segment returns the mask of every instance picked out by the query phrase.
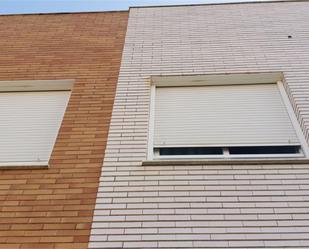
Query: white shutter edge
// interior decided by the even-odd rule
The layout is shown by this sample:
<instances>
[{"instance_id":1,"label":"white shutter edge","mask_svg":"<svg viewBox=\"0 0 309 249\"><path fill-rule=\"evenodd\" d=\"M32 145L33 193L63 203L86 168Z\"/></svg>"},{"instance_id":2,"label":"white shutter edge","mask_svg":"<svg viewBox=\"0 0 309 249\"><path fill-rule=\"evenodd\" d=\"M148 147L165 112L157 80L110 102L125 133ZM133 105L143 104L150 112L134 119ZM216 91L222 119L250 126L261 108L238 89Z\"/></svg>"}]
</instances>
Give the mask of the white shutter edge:
<instances>
[{"instance_id":1,"label":"white shutter edge","mask_svg":"<svg viewBox=\"0 0 309 249\"><path fill-rule=\"evenodd\" d=\"M69 91L73 88L74 80L70 79L65 79L63 80L28 80L6 81L0 81L0 92L18 92L37 91Z\"/></svg>"},{"instance_id":2,"label":"white shutter edge","mask_svg":"<svg viewBox=\"0 0 309 249\"><path fill-rule=\"evenodd\" d=\"M309 156L309 150L307 142L304 136L304 134L301 128L297 118L295 114L294 110L291 104L288 96L285 89L282 81L277 81L277 83L281 97L285 106L292 124L297 136L300 142L301 146L301 147L306 158L308 158Z\"/></svg>"},{"instance_id":3,"label":"white shutter edge","mask_svg":"<svg viewBox=\"0 0 309 249\"><path fill-rule=\"evenodd\" d=\"M149 121L148 130L148 141L147 156L147 160L153 160L154 148L154 133L155 113L155 103L156 89L156 85L152 84L150 86L150 101L149 114L148 123Z\"/></svg>"}]
</instances>

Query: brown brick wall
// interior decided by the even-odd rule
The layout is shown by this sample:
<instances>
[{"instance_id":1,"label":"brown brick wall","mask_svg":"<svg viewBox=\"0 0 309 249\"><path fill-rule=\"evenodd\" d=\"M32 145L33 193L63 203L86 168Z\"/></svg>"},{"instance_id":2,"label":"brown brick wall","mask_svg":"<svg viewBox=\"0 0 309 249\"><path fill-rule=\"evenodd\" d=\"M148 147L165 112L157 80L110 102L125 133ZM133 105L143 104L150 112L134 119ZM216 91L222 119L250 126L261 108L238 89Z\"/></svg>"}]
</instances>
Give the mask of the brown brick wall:
<instances>
[{"instance_id":1,"label":"brown brick wall","mask_svg":"<svg viewBox=\"0 0 309 249\"><path fill-rule=\"evenodd\" d=\"M118 75L128 16L128 12L108 12L104 13L62 14L0 16L0 80L76 79L76 80L65 116L51 157L49 169L0 170L0 249L47 249L86 248L89 239L90 229L100 173L106 141Z\"/></svg>"}]
</instances>

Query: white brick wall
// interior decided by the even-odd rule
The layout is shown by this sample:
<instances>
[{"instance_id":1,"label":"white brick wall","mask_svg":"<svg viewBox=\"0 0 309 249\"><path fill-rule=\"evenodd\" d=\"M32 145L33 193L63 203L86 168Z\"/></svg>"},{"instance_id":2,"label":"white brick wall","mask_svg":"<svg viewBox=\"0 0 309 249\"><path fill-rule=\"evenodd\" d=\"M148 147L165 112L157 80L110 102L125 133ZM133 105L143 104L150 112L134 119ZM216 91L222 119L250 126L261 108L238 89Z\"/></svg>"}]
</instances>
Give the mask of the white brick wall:
<instances>
[{"instance_id":1,"label":"white brick wall","mask_svg":"<svg viewBox=\"0 0 309 249\"><path fill-rule=\"evenodd\" d=\"M301 125L308 140L309 110L309 2L288 2L284 3L270 3L148 8L131 8L125 46L113 113L93 224L90 248L278 248L309 248L309 165L236 165L142 166L141 162L146 159L149 100L149 76L154 75L165 75L252 72L283 71L288 85L288 90Z\"/></svg>"}]
</instances>

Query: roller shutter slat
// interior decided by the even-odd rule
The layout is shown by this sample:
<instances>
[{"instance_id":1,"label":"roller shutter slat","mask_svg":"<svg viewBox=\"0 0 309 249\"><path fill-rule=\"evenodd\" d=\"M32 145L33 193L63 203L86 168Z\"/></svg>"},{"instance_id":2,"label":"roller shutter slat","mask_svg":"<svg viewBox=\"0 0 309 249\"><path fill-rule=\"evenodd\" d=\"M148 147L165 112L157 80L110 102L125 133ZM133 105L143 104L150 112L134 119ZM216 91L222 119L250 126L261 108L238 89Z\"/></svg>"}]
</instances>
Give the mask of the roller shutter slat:
<instances>
[{"instance_id":1,"label":"roller shutter slat","mask_svg":"<svg viewBox=\"0 0 309 249\"><path fill-rule=\"evenodd\" d=\"M52 91L48 92L14 92L0 93L0 163L21 162L29 162L48 161L56 139L70 95L70 91Z\"/></svg>"},{"instance_id":2,"label":"roller shutter slat","mask_svg":"<svg viewBox=\"0 0 309 249\"><path fill-rule=\"evenodd\" d=\"M255 85L206 86L190 87L160 87L156 88L154 147L213 146L254 145L270 145L275 144L279 145L300 144L281 97L279 90L276 84L257 84Z\"/></svg>"}]
</instances>

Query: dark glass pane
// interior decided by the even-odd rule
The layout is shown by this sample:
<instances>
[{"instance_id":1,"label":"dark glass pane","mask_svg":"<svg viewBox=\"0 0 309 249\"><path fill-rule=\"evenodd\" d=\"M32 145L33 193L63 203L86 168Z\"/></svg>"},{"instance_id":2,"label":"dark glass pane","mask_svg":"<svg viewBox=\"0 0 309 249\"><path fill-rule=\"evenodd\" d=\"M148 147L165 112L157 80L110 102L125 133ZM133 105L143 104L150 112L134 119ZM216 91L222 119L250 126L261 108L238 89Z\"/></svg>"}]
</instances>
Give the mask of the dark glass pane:
<instances>
[{"instance_id":1,"label":"dark glass pane","mask_svg":"<svg viewBox=\"0 0 309 249\"><path fill-rule=\"evenodd\" d=\"M295 154L299 153L300 147L301 146L251 146L249 147L229 147L229 151L231 155L236 154L240 155L241 154Z\"/></svg>"},{"instance_id":2,"label":"dark glass pane","mask_svg":"<svg viewBox=\"0 0 309 249\"><path fill-rule=\"evenodd\" d=\"M218 147L187 147L185 148L159 148L160 154L160 155L164 156L169 155L222 155L223 153L223 152L222 148Z\"/></svg>"}]
</instances>

